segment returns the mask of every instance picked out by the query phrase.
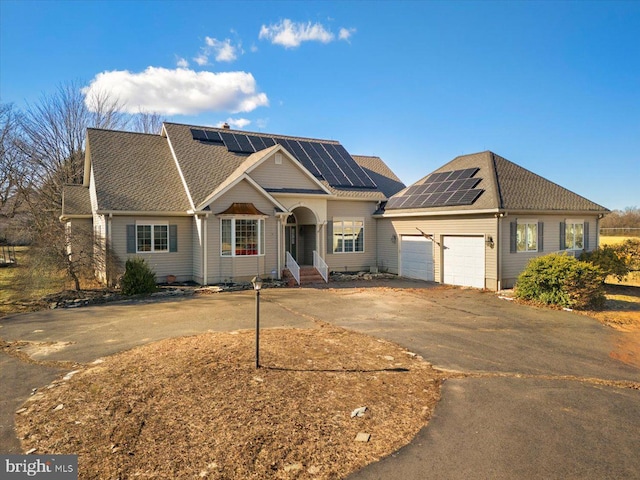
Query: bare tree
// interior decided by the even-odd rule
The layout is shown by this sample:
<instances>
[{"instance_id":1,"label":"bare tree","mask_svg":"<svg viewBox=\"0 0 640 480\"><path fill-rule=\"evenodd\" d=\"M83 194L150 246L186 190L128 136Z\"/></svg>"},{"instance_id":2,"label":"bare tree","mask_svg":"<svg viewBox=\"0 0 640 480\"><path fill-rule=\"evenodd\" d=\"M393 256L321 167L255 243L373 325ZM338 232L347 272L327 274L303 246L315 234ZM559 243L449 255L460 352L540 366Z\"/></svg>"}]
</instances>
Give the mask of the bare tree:
<instances>
[{"instance_id":1,"label":"bare tree","mask_svg":"<svg viewBox=\"0 0 640 480\"><path fill-rule=\"evenodd\" d=\"M165 120L159 113L153 113L140 110L138 114L133 115L131 122L131 126L134 130L142 133L159 134L161 130L162 125Z\"/></svg>"},{"instance_id":2,"label":"bare tree","mask_svg":"<svg viewBox=\"0 0 640 480\"><path fill-rule=\"evenodd\" d=\"M80 279L87 271L94 242L92 228L74 230L72 238L65 230L66 226L59 222L62 204L62 194L65 185L82 183L84 174L84 162L86 131L88 127L123 129L130 120L130 116L121 113L121 105L107 94L96 94L86 97L77 82L61 84L54 93L42 96L36 104L28 105L20 119L20 127L23 132L18 147L23 157L22 161L25 174L17 186L30 214L34 250L51 265L65 270L74 281L76 288L80 289Z\"/></svg>"},{"instance_id":3,"label":"bare tree","mask_svg":"<svg viewBox=\"0 0 640 480\"><path fill-rule=\"evenodd\" d=\"M17 116L12 104L0 104L0 214L6 216L11 216L17 206L16 187L17 177L21 166L19 162L19 151L16 147L16 141L19 134L19 128Z\"/></svg>"}]
</instances>

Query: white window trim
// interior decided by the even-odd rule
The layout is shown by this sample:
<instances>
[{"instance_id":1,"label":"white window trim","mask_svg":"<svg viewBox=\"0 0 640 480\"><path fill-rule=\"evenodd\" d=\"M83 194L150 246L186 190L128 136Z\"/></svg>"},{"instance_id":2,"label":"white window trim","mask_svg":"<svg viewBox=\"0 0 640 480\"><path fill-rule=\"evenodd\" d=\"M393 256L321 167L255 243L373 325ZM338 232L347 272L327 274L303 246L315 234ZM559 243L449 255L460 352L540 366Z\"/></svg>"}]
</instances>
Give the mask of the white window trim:
<instances>
[{"instance_id":1,"label":"white window trim","mask_svg":"<svg viewBox=\"0 0 640 480\"><path fill-rule=\"evenodd\" d=\"M136 254L164 253L170 253L170 237L169 224L157 223L135 223L135 234L136 250ZM151 226L151 250L147 251L143 250L139 250L138 233L138 226ZM166 250L155 250L155 243L154 239L155 231L155 226L166 227L167 237L167 246Z\"/></svg>"},{"instance_id":2,"label":"white window trim","mask_svg":"<svg viewBox=\"0 0 640 480\"><path fill-rule=\"evenodd\" d=\"M227 258L252 258L265 256L266 244L266 234L265 236L266 225L265 216L257 216L239 215L235 216L231 215L221 215L219 224L220 232L220 247L219 249L220 257ZM258 255L236 255L236 225L236 220L256 220L258 227ZM223 243L223 220L231 220L231 254L224 254L222 249Z\"/></svg>"},{"instance_id":3,"label":"white window trim","mask_svg":"<svg viewBox=\"0 0 640 480\"><path fill-rule=\"evenodd\" d=\"M584 249L585 241L585 230L584 226L586 222L584 219L565 219L565 230L564 234L565 240L565 250L574 251L580 251ZM570 225L582 225L582 234L583 238L582 243L582 247L575 247L575 239L573 239L573 245L569 247L567 235L567 230Z\"/></svg>"},{"instance_id":4,"label":"white window trim","mask_svg":"<svg viewBox=\"0 0 640 480\"><path fill-rule=\"evenodd\" d=\"M366 252L366 225L364 217L333 217L332 223L342 222L343 233L344 231L344 222L362 222L362 251L344 251L344 232L343 235L343 243L342 241L343 251L336 251L332 247L332 253L340 255L345 254L362 254ZM332 232L335 238L335 229L332 228L333 232ZM355 247L355 241L354 244Z\"/></svg>"},{"instance_id":5,"label":"white window trim","mask_svg":"<svg viewBox=\"0 0 640 480\"><path fill-rule=\"evenodd\" d=\"M527 240L525 237L525 250L518 250L517 241L516 242L516 253L525 253L538 252L539 238L538 223L540 222L536 219L517 219L516 224L516 231L518 226L523 225L535 225L536 229L536 249L529 249ZM525 227L525 233L527 230ZM516 234L517 236L517 231Z\"/></svg>"}]
</instances>

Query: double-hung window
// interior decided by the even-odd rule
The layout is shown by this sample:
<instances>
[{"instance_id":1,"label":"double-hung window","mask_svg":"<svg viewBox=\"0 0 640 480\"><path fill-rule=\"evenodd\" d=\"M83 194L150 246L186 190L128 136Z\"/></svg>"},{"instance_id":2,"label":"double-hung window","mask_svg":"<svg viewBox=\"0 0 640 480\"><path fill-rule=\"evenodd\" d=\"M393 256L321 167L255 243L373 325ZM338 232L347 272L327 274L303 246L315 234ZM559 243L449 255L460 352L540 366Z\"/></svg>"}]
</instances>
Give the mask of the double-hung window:
<instances>
[{"instance_id":1,"label":"double-hung window","mask_svg":"<svg viewBox=\"0 0 640 480\"><path fill-rule=\"evenodd\" d=\"M565 248L569 250L579 250L584 249L584 222L580 221L576 221L568 220L565 224Z\"/></svg>"},{"instance_id":2,"label":"double-hung window","mask_svg":"<svg viewBox=\"0 0 640 480\"><path fill-rule=\"evenodd\" d=\"M365 228L363 219L334 219L332 226L333 228L333 253L345 253L364 252L364 236Z\"/></svg>"},{"instance_id":3,"label":"double-hung window","mask_svg":"<svg viewBox=\"0 0 640 480\"><path fill-rule=\"evenodd\" d=\"M169 252L169 225L137 224L136 227L136 253L151 252Z\"/></svg>"},{"instance_id":4,"label":"double-hung window","mask_svg":"<svg viewBox=\"0 0 640 480\"><path fill-rule=\"evenodd\" d=\"M538 223L535 221L518 221L517 223L516 238L517 252L533 252L538 251Z\"/></svg>"},{"instance_id":5,"label":"double-hung window","mask_svg":"<svg viewBox=\"0 0 640 480\"><path fill-rule=\"evenodd\" d=\"M264 219L246 218L221 218L221 256L256 256L264 254L264 236L265 224Z\"/></svg>"}]
</instances>

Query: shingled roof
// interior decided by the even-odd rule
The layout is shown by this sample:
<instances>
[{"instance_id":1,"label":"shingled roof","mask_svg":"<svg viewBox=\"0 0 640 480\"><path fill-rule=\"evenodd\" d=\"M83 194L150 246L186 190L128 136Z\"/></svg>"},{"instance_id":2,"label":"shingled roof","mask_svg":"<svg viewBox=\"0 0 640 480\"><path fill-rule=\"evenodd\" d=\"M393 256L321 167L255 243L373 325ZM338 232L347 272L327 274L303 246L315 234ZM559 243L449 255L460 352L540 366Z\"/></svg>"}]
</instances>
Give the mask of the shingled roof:
<instances>
[{"instance_id":1,"label":"shingled roof","mask_svg":"<svg viewBox=\"0 0 640 480\"><path fill-rule=\"evenodd\" d=\"M99 211L156 212L186 212L191 207L167 141L162 136L156 135L97 129L87 129L87 143L96 186L96 192Z\"/></svg>"},{"instance_id":2,"label":"shingled roof","mask_svg":"<svg viewBox=\"0 0 640 480\"><path fill-rule=\"evenodd\" d=\"M92 215L89 190L87 187L77 184L64 185L62 201L62 217L68 218L75 217L91 217Z\"/></svg>"},{"instance_id":3,"label":"shingled roof","mask_svg":"<svg viewBox=\"0 0 640 480\"><path fill-rule=\"evenodd\" d=\"M414 185L420 185L426 182L431 175L442 172L470 169L479 169L473 176L482 180L473 188L483 191L471 205L432 206L427 207L418 205L408 209L398 208L392 212L418 212L423 213L472 210L551 211L600 212L607 212L607 209L516 164L490 151L486 151L457 157L433 172L419 180ZM396 193L395 197L401 197L408 189Z\"/></svg>"}]
</instances>

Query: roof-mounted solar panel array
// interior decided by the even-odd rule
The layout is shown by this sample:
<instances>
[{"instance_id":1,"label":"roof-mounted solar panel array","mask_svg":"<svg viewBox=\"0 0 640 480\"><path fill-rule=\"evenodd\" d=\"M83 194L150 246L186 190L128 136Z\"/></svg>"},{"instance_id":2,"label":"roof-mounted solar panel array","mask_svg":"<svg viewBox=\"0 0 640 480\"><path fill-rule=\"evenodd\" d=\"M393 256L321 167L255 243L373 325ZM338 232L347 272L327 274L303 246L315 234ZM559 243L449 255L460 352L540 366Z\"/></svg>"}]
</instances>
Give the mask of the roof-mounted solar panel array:
<instances>
[{"instance_id":1,"label":"roof-mounted solar panel array","mask_svg":"<svg viewBox=\"0 0 640 480\"><path fill-rule=\"evenodd\" d=\"M484 190L475 188L482 179L474 176L480 168L471 168L467 169L433 173L420 184L414 184L404 191L402 195L392 197L387 203L385 210L396 209L424 208L449 206L472 205Z\"/></svg>"},{"instance_id":2,"label":"roof-mounted solar panel array","mask_svg":"<svg viewBox=\"0 0 640 480\"><path fill-rule=\"evenodd\" d=\"M222 139L217 131L213 131L200 129L191 129L191 134L192 132L193 139L198 140L203 142L218 143L222 143Z\"/></svg>"},{"instance_id":3,"label":"roof-mounted solar panel array","mask_svg":"<svg viewBox=\"0 0 640 480\"><path fill-rule=\"evenodd\" d=\"M366 172L355 161L342 145L333 143L319 141L287 139L278 137L215 131L200 129L191 129L193 138L202 142L213 143L223 143L229 152L249 154L280 144L317 178L326 180L332 187L355 188L377 188L376 184Z\"/></svg>"}]
</instances>

